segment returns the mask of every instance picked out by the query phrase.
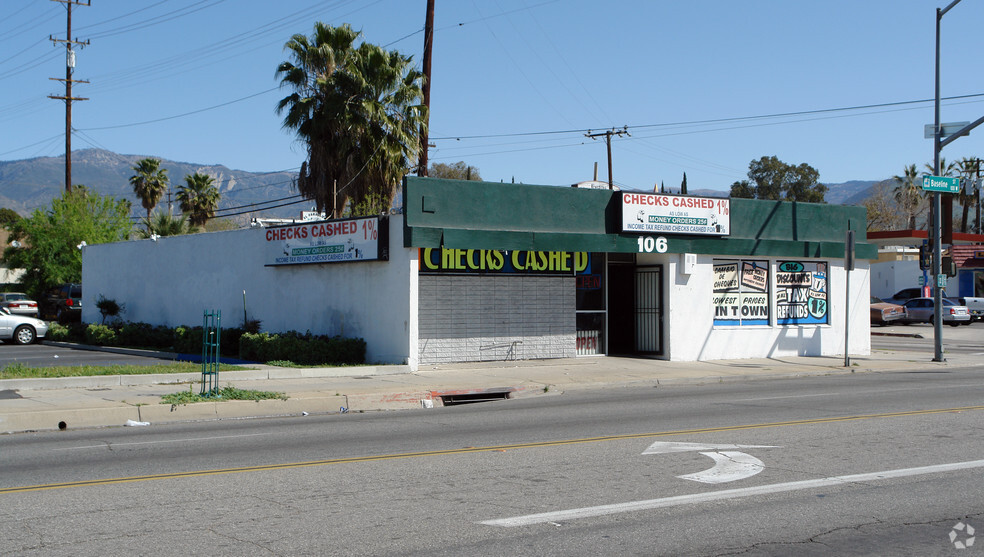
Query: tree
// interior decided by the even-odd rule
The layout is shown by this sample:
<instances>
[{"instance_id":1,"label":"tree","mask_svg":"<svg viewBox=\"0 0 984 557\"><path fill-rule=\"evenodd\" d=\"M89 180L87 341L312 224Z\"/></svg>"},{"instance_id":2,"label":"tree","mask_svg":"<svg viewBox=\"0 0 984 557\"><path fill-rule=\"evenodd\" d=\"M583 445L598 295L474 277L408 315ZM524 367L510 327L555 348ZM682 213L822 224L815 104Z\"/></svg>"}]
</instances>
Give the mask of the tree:
<instances>
[{"instance_id":1,"label":"tree","mask_svg":"<svg viewBox=\"0 0 984 557\"><path fill-rule=\"evenodd\" d=\"M969 210L972 205L976 205L977 201L977 196L973 189L969 188L962 188L957 197L962 209L961 232L968 232L968 227ZM980 170L980 159L964 157L958 164L958 168L962 179L972 183L974 176L979 176Z\"/></svg>"},{"instance_id":2,"label":"tree","mask_svg":"<svg viewBox=\"0 0 984 557\"><path fill-rule=\"evenodd\" d=\"M893 190L894 198L900 211L906 216L906 225L908 229L913 230L917 229L916 218L926 209L925 199L920 181L920 176L914 163L904 167L904 174L893 178L899 183Z\"/></svg>"},{"instance_id":3,"label":"tree","mask_svg":"<svg viewBox=\"0 0 984 557\"><path fill-rule=\"evenodd\" d=\"M176 197L180 205L181 211L187 214L191 227L203 227L208 220L214 216L221 195L214 184L214 178L210 176L196 172L195 174L185 176L186 185L180 186Z\"/></svg>"},{"instance_id":4,"label":"tree","mask_svg":"<svg viewBox=\"0 0 984 557\"><path fill-rule=\"evenodd\" d=\"M428 170L428 175L435 178L464 180L472 180L481 181L481 177L478 168L469 165L462 161L450 164L440 163L432 163Z\"/></svg>"},{"instance_id":5,"label":"tree","mask_svg":"<svg viewBox=\"0 0 984 557\"><path fill-rule=\"evenodd\" d=\"M899 185L890 190L890 184L896 181L899 177L889 180L879 182L873 186L870 195L860 204L867 209L867 231L894 230L906 225L911 217L901 206L898 202L898 195ZM913 169L916 165L911 165Z\"/></svg>"},{"instance_id":6,"label":"tree","mask_svg":"<svg viewBox=\"0 0 984 557\"><path fill-rule=\"evenodd\" d=\"M684 171L681 186L681 194L686 195L688 194L687 187L687 179L686 174Z\"/></svg>"},{"instance_id":7,"label":"tree","mask_svg":"<svg viewBox=\"0 0 984 557\"><path fill-rule=\"evenodd\" d=\"M730 192L730 197L737 198L755 199L755 189L748 180L742 180L740 181L736 181L731 185Z\"/></svg>"},{"instance_id":8,"label":"tree","mask_svg":"<svg viewBox=\"0 0 984 557\"><path fill-rule=\"evenodd\" d=\"M278 102L277 112L284 115L283 127L292 130L307 147L307 159L302 165L296 183L298 191L305 197L314 201L318 211L330 210L337 218L350 198L355 205L375 211L388 209L397 186L408 171L418 150L421 125L425 122L426 108L422 103L422 74L411 66L411 57L367 43L353 47L360 34L347 25L336 27L317 22L310 38L302 34L295 35L284 45L291 59L278 65L276 74L281 80L281 86L292 89L292 93Z\"/></svg>"},{"instance_id":9,"label":"tree","mask_svg":"<svg viewBox=\"0 0 984 557\"><path fill-rule=\"evenodd\" d=\"M81 283L82 246L121 241L128 238L131 226L129 215L132 204L126 200L118 200L89 191L85 186L75 186L73 190L63 192L61 197L52 199L49 211L35 210L30 217L23 218L11 226L11 240L17 240L22 247L7 247L3 253L3 260L9 268L25 268L23 283L27 292L34 296L38 296L55 284L67 282Z\"/></svg>"},{"instance_id":10,"label":"tree","mask_svg":"<svg viewBox=\"0 0 984 557\"><path fill-rule=\"evenodd\" d=\"M188 234L192 232L191 226L184 215L173 215L169 212L157 211L151 217L142 219L143 228L136 231L136 236L141 239Z\"/></svg>"},{"instance_id":11,"label":"tree","mask_svg":"<svg viewBox=\"0 0 984 557\"><path fill-rule=\"evenodd\" d=\"M0 227L10 229L11 226L23 218L16 212L8 208L0 208Z\"/></svg>"},{"instance_id":12,"label":"tree","mask_svg":"<svg viewBox=\"0 0 984 557\"><path fill-rule=\"evenodd\" d=\"M793 166L781 161L776 156L770 156L751 161L749 168L748 177L755 185L745 190L740 187L741 193L753 192L754 198L763 199L823 203L827 187L819 182L819 171L804 163L797 166Z\"/></svg>"},{"instance_id":13,"label":"tree","mask_svg":"<svg viewBox=\"0 0 984 557\"><path fill-rule=\"evenodd\" d=\"M129 181L137 197L147 212L147 219L150 219L152 209L156 206L168 188L167 170L160 168L160 159L145 158L137 162L137 165L132 168L136 174L130 177Z\"/></svg>"}]
</instances>

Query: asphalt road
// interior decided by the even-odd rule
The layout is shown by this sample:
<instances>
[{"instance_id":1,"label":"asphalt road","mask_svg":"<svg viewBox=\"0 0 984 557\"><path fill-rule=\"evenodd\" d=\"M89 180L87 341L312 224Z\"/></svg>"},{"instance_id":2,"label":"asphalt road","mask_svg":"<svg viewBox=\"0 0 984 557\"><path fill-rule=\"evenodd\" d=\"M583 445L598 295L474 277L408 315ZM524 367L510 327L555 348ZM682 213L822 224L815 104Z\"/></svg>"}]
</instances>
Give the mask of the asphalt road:
<instances>
[{"instance_id":1,"label":"asphalt road","mask_svg":"<svg viewBox=\"0 0 984 557\"><path fill-rule=\"evenodd\" d=\"M147 357L113 353L101 351L40 344L24 345L25 346L4 343L0 343L0 366L5 366L17 362L33 367L72 366L92 365L97 366L124 365L151 365L169 363L173 361Z\"/></svg>"},{"instance_id":2,"label":"asphalt road","mask_svg":"<svg viewBox=\"0 0 984 557\"><path fill-rule=\"evenodd\" d=\"M733 555L952 555L970 528L984 528L984 445L979 438L984 422L984 370L937 369L925 372L881 373L638 389L618 389L425 410L73 431L0 437L0 546L4 555L156 554L263 555ZM707 469L726 474L712 484Z\"/></svg>"},{"instance_id":3,"label":"asphalt road","mask_svg":"<svg viewBox=\"0 0 984 557\"><path fill-rule=\"evenodd\" d=\"M873 326L871 340L872 349L885 349L924 353L931 359L934 355L934 329L932 325L926 324L911 324L909 325L891 325L883 327ZM942 329L944 352L944 358L947 352L984 355L984 322L975 322L969 325L963 325L955 327L944 325Z\"/></svg>"}]
</instances>

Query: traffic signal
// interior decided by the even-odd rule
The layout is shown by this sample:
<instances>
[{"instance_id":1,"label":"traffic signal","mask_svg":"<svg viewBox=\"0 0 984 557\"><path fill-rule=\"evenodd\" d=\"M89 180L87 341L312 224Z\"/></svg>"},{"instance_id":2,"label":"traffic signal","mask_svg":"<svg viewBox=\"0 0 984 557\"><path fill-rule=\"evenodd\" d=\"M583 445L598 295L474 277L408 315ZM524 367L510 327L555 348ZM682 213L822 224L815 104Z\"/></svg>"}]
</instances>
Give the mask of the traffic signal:
<instances>
[{"instance_id":1,"label":"traffic signal","mask_svg":"<svg viewBox=\"0 0 984 557\"><path fill-rule=\"evenodd\" d=\"M941 263L942 267L941 272L949 277L953 277L957 276L957 270L956 265L951 256L944 256Z\"/></svg>"},{"instance_id":2,"label":"traffic signal","mask_svg":"<svg viewBox=\"0 0 984 557\"><path fill-rule=\"evenodd\" d=\"M931 248L926 244L924 244L919 247L919 266L920 270L929 270L931 266Z\"/></svg>"}]
</instances>

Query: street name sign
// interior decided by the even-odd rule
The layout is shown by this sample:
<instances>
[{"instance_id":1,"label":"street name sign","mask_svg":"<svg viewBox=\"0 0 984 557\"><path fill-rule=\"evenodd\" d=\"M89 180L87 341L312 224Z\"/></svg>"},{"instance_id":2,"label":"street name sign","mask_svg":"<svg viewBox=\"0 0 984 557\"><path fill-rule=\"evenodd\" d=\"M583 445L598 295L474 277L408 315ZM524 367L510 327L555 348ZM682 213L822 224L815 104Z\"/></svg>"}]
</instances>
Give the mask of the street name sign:
<instances>
[{"instance_id":1,"label":"street name sign","mask_svg":"<svg viewBox=\"0 0 984 557\"><path fill-rule=\"evenodd\" d=\"M970 121L966 121L962 122L940 123L940 138L947 138L963 128L969 125ZM924 130L924 135L926 139L931 139L935 137L935 124L926 124ZM966 132L962 135L968 136L970 132Z\"/></svg>"},{"instance_id":2,"label":"street name sign","mask_svg":"<svg viewBox=\"0 0 984 557\"><path fill-rule=\"evenodd\" d=\"M923 190L930 191L948 193L958 193L960 190L960 182L959 178L951 177L930 176L928 175L923 177Z\"/></svg>"}]
</instances>

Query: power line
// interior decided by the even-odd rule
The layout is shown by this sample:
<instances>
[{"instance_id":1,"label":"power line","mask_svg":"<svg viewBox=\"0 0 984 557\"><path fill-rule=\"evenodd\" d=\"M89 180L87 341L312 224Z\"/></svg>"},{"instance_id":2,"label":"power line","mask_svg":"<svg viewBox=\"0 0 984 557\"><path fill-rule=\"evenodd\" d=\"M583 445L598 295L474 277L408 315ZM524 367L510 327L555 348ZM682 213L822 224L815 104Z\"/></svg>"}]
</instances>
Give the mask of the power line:
<instances>
[{"instance_id":1,"label":"power line","mask_svg":"<svg viewBox=\"0 0 984 557\"><path fill-rule=\"evenodd\" d=\"M748 116L674 122L651 124L631 125L627 127L637 129L709 124L806 115L891 107L934 102L934 98L918 100L902 101L832 108ZM574 129L478 135L433 137L432 140L452 140L475 139L570 134L580 134L590 131L591 128ZM971 94L945 97L942 100L959 100L984 97L984 93Z\"/></svg>"},{"instance_id":2,"label":"power line","mask_svg":"<svg viewBox=\"0 0 984 557\"><path fill-rule=\"evenodd\" d=\"M226 106L278 90L279 86L243 97L215 105L192 111L151 120L131 123L108 126L84 128L84 131L92 131L113 129L136 126L170 120L196 114Z\"/></svg>"}]
</instances>

